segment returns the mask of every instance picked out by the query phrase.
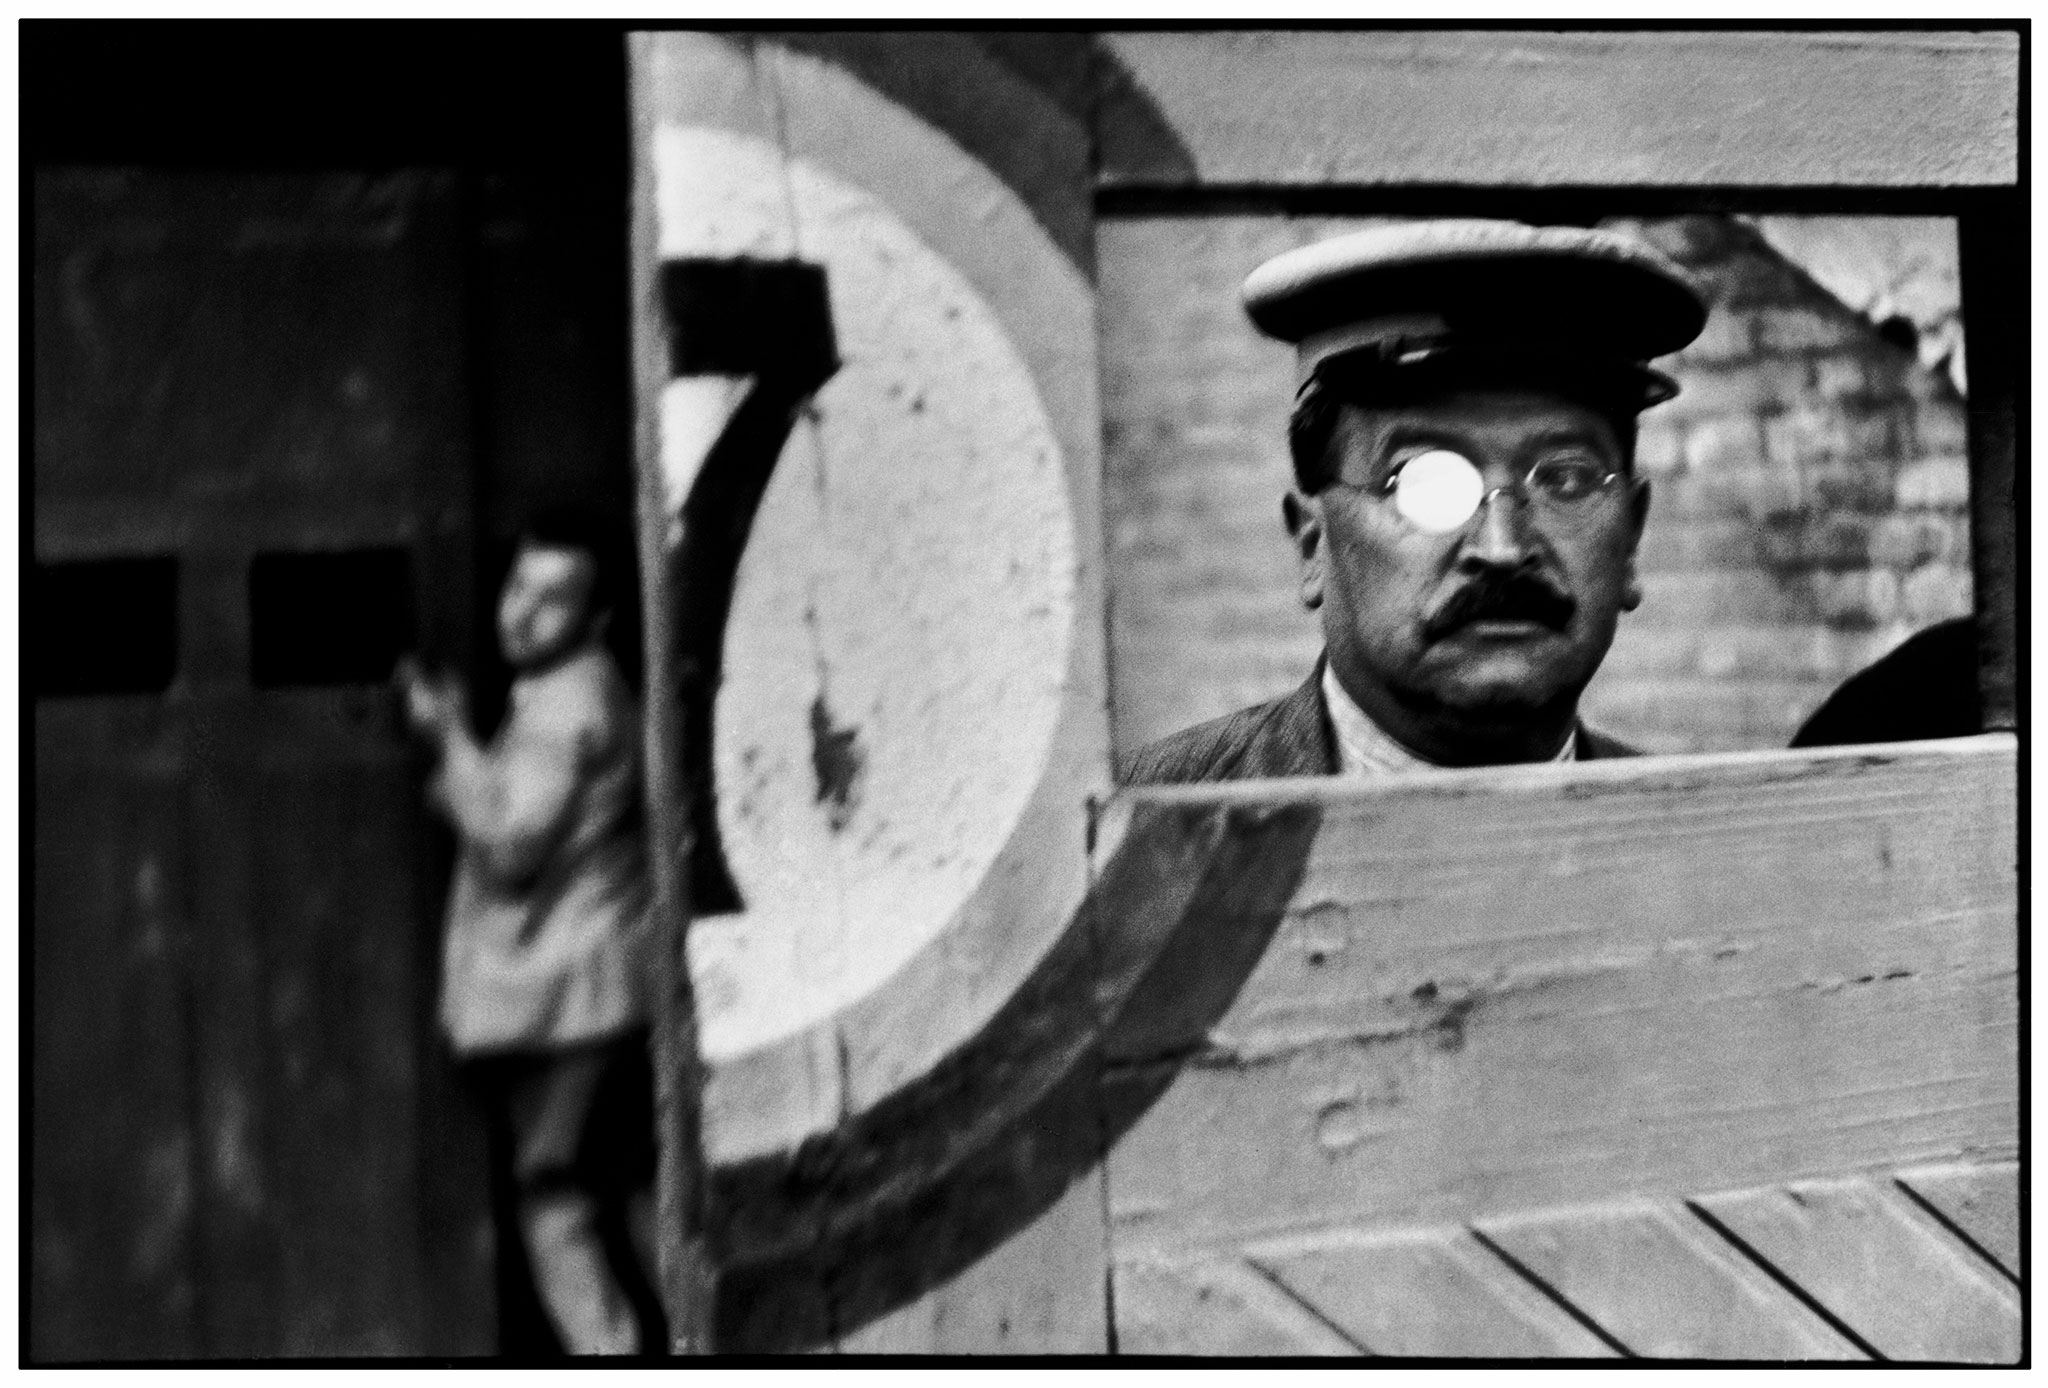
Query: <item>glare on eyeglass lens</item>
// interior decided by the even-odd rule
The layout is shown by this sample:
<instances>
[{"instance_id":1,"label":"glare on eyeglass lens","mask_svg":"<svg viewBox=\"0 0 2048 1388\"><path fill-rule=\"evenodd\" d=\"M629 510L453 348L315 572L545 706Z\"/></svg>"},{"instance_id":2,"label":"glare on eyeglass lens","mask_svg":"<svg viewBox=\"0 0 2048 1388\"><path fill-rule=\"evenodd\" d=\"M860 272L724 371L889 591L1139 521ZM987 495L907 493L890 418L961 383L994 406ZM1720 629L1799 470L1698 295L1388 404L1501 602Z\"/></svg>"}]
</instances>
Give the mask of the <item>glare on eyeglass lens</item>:
<instances>
[{"instance_id":1,"label":"glare on eyeglass lens","mask_svg":"<svg viewBox=\"0 0 2048 1388\"><path fill-rule=\"evenodd\" d=\"M1400 516L1424 533L1444 534L1463 526L1479 509L1488 494L1480 468L1462 454L1442 448L1428 450L1402 462L1387 483ZM1523 492L1534 504L1547 510L1566 511L1600 493L1616 476L1605 465L1582 455L1568 454L1541 460L1526 475Z\"/></svg>"}]
</instances>

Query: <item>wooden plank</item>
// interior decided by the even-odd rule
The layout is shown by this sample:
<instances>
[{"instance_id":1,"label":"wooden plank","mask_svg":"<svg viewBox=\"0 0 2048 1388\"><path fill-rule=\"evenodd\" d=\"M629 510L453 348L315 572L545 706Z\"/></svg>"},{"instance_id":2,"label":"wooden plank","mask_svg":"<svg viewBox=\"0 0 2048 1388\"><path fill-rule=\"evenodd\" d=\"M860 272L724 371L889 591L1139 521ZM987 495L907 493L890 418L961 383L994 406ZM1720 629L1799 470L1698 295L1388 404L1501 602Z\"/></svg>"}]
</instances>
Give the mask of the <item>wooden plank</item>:
<instances>
[{"instance_id":1,"label":"wooden plank","mask_svg":"<svg viewBox=\"0 0 2048 1388\"><path fill-rule=\"evenodd\" d=\"M1636 1355L1659 1358L1807 1360L1865 1358L1858 1348L1680 1206L1642 1201L1584 1211L1549 1212L1486 1222L1480 1227L1487 1239L1598 1324Z\"/></svg>"},{"instance_id":2,"label":"wooden plank","mask_svg":"<svg viewBox=\"0 0 2048 1388\"><path fill-rule=\"evenodd\" d=\"M967 1353L1100 1354L1108 1348L1105 1287L1106 1242L1100 1169L1081 1178L1044 1214L956 1276L899 1309L840 1335L836 1345L841 1353Z\"/></svg>"},{"instance_id":3,"label":"wooden plank","mask_svg":"<svg viewBox=\"0 0 2048 1388\"><path fill-rule=\"evenodd\" d=\"M1234 807L1313 803L1323 825L1278 932L1227 1012L1175 1051L1171 1084L1109 1155L1117 1257L1322 1229L1465 1221L1532 1209L2014 1153L2017 1144L2015 747L2007 737L1952 742L1446 773L1361 788L1334 780L1143 791L1135 804Z\"/></svg>"},{"instance_id":4,"label":"wooden plank","mask_svg":"<svg viewBox=\"0 0 2048 1388\"><path fill-rule=\"evenodd\" d=\"M1118 1353L1193 1356L1357 1356L1366 1349L1247 1263L1223 1260L1186 1264L1133 1260L1112 1267Z\"/></svg>"},{"instance_id":5,"label":"wooden plank","mask_svg":"<svg viewBox=\"0 0 2048 1388\"><path fill-rule=\"evenodd\" d=\"M1121 120L1124 103L1106 102L1099 132L1102 186L1365 184L1935 186L2011 183L2017 174L2019 44L2017 33L1588 33L1380 32L1116 34L1105 42L1178 139L1179 148L1158 138L1157 122Z\"/></svg>"},{"instance_id":6,"label":"wooden plank","mask_svg":"<svg viewBox=\"0 0 2048 1388\"><path fill-rule=\"evenodd\" d=\"M1539 1292L1463 1229L1443 1228L1374 1236L1333 1235L1252 1250L1254 1263L1374 1355L1484 1357L1614 1357L1619 1351Z\"/></svg>"},{"instance_id":7,"label":"wooden plank","mask_svg":"<svg viewBox=\"0 0 2048 1388\"><path fill-rule=\"evenodd\" d=\"M1959 244L1968 353L1971 565L1980 654L1978 686L1983 729L2015 729L2018 715L2018 653L2017 598L2022 580L2018 534L2019 499L2016 461L2020 445L2018 391L2027 352L2029 318L2015 303L2009 286L2026 281L2030 252L2020 192L1993 194L1959 219Z\"/></svg>"},{"instance_id":8,"label":"wooden plank","mask_svg":"<svg viewBox=\"0 0 2048 1388\"><path fill-rule=\"evenodd\" d=\"M1039 1214L1088 1171L1170 1077L1151 1052L1154 1039L1219 1014L1269 938L1314 834L1314 806L1236 816L1177 806L1141 807L1102 828L1132 848L1113 855L1061 943L991 1023L924 1080L799 1147L792 1155L721 1165L714 1174L723 1270L720 1345L732 1349L783 1349L886 1313L970 1265ZM1111 1067L1104 1081L1104 1053L1137 1061Z\"/></svg>"},{"instance_id":9,"label":"wooden plank","mask_svg":"<svg viewBox=\"0 0 2048 1388\"><path fill-rule=\"evenodd\" d=\"M307 550L336 550L406 543L413 538L414 518L393 509L387 497L372 493L337 499L336 503L309 517L301 500L257 499L224 515L217 497L199 496L162 498L113 495L68 496L37 500L35 545L38 558L46 561L185 551L196 544L230 544L243 553L279 546L279 536L289 534Z\"/></svg>"},{"instance_id":10,"label":"wooden plank","mask_svg":"<svg viewBox=\"0 0 2048 1388\"><path fill-rule=\"evenodd\" d=\"M1099 1152L1081 899L1087 888L1087 795L1107 791L1091 257L1092 179L1079 37L667 33L634 41L642 220L634 273L650 277L656 258L795 257L825 277L838 370L805 410L745 542L713 747L681 746L680 755L710 758L722 781L717 826L743 900L694 927L706 1057L705 1145L718 1165L721 1347L793 1349L831 1338L846 1347L941 1350L1105 1347L1100 1187L1085 1172ZM837 820L823 808L821 760L788 753L785 730L837 726L863 778ZM652 407L666 391L668 436L694 396L642 363L643 454L658 456ZM673 506L658 474L642 491L645 560L657 564ZM951 745L996 704L1019 734L998 748ZM1014 999L1063 982L1063 995L1020 1021ZM798 688L813 717L777 722L780 696ZM975 489L955 486L961 457L980 459ZM956 575L941 591L904 578L935 571ZM981 628L994 619L1013 639L989 646ZM682 491L703 476L668 458ZM1017 618L991 618L989 602L1017 604ZM642 340L663 326L643 303ZM964 497L978 515L946 519Z\"/></svg>"},{"instance_id":11,"label":"wooden plank","mask_svg":"<svg viewBox=\"0 0 2048 1388\"><path fill-rule=\"evenodd\" d=\"M277 1239L277 1281L265 1289L279 1319L275 1352L290 1355L390 1355L414 1352L425 1342L418 1071L433 1042L416 1034L416 957L408 938L417 927L410 875L400 869L427 826L402 763L377 774L344 765L313 769L256 767L247 781L253 803L264 808L251 824L251 910L261 943L264 995L261 1020L263 1100L269 1116L263 1174L265 1212Z\"/></svg>"},{"instance_id":12,"label":"wooden plank","mask_svg":"<svg viewBox=\"0 0 2048 1388\"><path fill-rule=\"evenodd\" d=\"M2020 1206L2020 1168L2015 1162L1983 1165L1962 1165L1921 1169L1899 1173L1897 1180L1913 1194L1928 1204L2017 1281L2023 1276Z\"/></svg>"},{"instance_id":13,"label":"wooden plank","mask_svg":"<svg viewBox=\"0 0 2048 1388\"><path fill-rule=\"evenodd\" d=\"M1887 1358L1920 1361L1987 1363L2015 1363L2023 1348L2021 1299L2017 1288L1887 1182L1865 1180L1798 1182L1783 1189L1756 1190L1702 1198L1697 1205Z\"/></svg>"},{"instance_id":14,"label":"wooden plank","mask_svg":"<svg viewBox=\"0 0 2048 1388\"><path fill-rule=\"evenodd\" d=\"M27 1123L25 1363L191 1356L204 1352L202 1265L198 1262L198 1143L192 1117L188 856L176 765L119 736L123 699L43 702L36 709L36 776Z\"/></svg>"},{"instance_id":15,"label":"wooden plank","mask_svg":"<svg viewBox=\"0 0 2048 1388\"><path fill-rule=\"evenodd\" d=\"M195 752L186 791L194 865L194 1014L193 1065L204 1081L195 1096L195 1120L201 1133L202 1258L207 1271L206 1344L209 1354L253 1357L277 1353L282 1316L273 1294L281 1283L282 1239L272 1204L275 1185L268 1158L270 1126L290 1119L270 1102L265 1021L269 1005L251 855L260 813L240 749L246 702L208 698L193 703L185 712Z\"/></svg>"},{"instance_id":16,"label":"wooden plank","mask_svg":"<svg viewBox=\"0 0 2048 1388\"><path fill-rule=\"evenodd\" d=\"M644 785L652 906L662 944L657 953L653 1026L658 1276L671 1353L693 1355L711 1350L714 1274L704 1232L707 1214L703 1097L705 1084L696 1001L686 950L692 911L688 871L694 838L686 798L675 651L674 577L669 543L670 513L662 482L660 392L668 377L669 339L659 299L656 248L658 242L651 164L655 119L645 100L660 44L639 34L629 40L629 89L635 94L632 119L631 306L637 535L645 656Z\"/></svg>"}]
</instances>

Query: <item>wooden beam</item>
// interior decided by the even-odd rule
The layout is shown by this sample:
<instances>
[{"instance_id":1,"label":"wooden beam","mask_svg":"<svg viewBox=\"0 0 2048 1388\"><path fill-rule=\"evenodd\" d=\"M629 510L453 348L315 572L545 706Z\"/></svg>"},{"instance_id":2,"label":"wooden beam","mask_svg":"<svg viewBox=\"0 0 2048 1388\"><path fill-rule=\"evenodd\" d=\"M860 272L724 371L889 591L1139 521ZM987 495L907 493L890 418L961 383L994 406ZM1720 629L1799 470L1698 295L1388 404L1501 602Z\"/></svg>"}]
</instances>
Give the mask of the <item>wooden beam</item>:
<instances>
[{"instance_id":1,"label":"wooden beam","mask_svg":"<svg viewBox=\"0 0 2048 1388\"><path fill-rule=\"evenodd\" d=\"M1971 511L1971 556L1980 658L1978 679L1981 726L1987 730L2017 727L2019 642L2016 608L2020 577L2018 519L2025 496L2017 463L2026 404L2017 384L2029 379L2028 304L2028 215L2022 193L2014 191L1983 195L1959 218L1959 246L1967 352Z\"/></svg>"},{"instance_id":2,"label":"wooden beam","mask_svg":"<svg viewBox=\"0 0 2048 1388\"><path fill-rule=\"evenodd\" d=\"M660 391L667 380L671 345L660 299L652 168L653 119L643 105L633 107L633 173L631 274L639 567L642 587L645 653L645 787L649 866L661 945L658 951L654 1052L658 1151L657 1210L661 1294L673 1353L690 1355L710 1352L715 1275L706 1238L706 1197L701 1133L704 1081L692 980L685 962L690 914L688 873L692 839L685 801L679 702L673 658L675 643L668 513L661 459ZM648 35L628 37L629 87L644 90L651 58Z\"/></svg>"},{"instance_id":3,"label":"wooden beam","mask_svg":"<svg viewBox=\"0 0 2048 1388\"><path fill-rule=\"evenodd\" d=\"M1756 753L1446 773L1365 787L1333 779L1133 792L1133 814L1204 805L1249 824L1254 810L1313 803L1322 827L1272 941L1221 1019L1109 1071L1109 1108L1118 1083L1161 1065L1174 1077L1108 1156L1115 1257L1169 1256L1306 1231L1485 1220L1524 1210L1633 1196L1666 1196L1944 1161L2010 1158L2017 1146L2016 755L2010 736L1797 753Z\"/></svg>"},{"instance_id":4,"label":"wooden beam","mask_svg":"<svg viewBox=\"0 0 2048 1388\"><path fill-rule=\"evenodd\" d=\"M1147 33L1111 35L1105 42L1126 78L1123 99L1102 102L1098 132L1101 187L1390 185L1953 186L2012 183L2018 172L2018 35L2014 32L1783 33L1374 31L1294 33Z\"/></svg>"}]
</instances>

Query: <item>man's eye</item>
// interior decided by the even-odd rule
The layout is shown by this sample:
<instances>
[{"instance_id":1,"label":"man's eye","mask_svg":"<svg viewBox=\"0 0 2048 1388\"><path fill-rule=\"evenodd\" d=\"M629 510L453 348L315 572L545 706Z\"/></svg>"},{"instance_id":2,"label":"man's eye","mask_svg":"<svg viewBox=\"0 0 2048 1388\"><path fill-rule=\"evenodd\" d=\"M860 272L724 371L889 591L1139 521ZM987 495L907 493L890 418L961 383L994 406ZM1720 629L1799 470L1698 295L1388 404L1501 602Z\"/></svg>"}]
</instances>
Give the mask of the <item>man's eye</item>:
<instances>
[{"instance_id":1,"label":"man's eye","mask_svg":"<svg viewBox=\"0 0 2048 1388\"><path fill-rule=\"evenodd\" d=\"M1528 480L1533 491L1552 499L1570 501L1584 499L1603 487L1611 474L1603 464L1588 458L1568 457L1542 461L1532 471Z\"/></svg>"}]
</instances>

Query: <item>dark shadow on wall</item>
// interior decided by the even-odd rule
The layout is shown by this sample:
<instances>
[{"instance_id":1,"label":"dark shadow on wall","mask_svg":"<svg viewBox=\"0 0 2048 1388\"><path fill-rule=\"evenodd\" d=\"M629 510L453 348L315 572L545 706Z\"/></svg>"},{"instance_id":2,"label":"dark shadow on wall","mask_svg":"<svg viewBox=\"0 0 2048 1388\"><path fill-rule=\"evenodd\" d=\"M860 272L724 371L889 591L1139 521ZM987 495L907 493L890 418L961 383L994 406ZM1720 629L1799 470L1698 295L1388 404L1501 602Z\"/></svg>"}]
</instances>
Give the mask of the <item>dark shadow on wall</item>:
<instances>
[{"instance_id":1,"label":"dark shadow on wall","mask_svg":"<svg viewBox=\"0 0 2048 1388\"><path fill-rule=\"evenodd\" d=\"M977 33L778 33L766 40L831 61L951 137L1014 190L1064 255L1092 283L1094 279L1094 134L1105 120L1117 123L1119 143L1148 153L1151 165L1193 180L1194 160L1154 103L1102 39L1086 33L989 31ZM1053 152L1086 152L1087 165L1075 164Z\"/></svg>"},{"instance_id":2,"label":"dark shadow on wall","mask_svg":"<svg viewBox=\"0 0 2048 1388\"><path fill-rule=\"evenodd\" d=\"M1208 1030L1223 1016L1265 951L1301 878L1321 824L1320 805L1308 799L1262 806L1144 805L1054 948L985 1027L916 1081L794 1150L718 1168L711 1178L719 1266L716 1343L722 1352L785 1352L826 1346L953 1278L1048 1210L1070 1186L1102 1165L1113 1146L1188 1066L1206 1063Z\"/></svg>"}]
</instances>

